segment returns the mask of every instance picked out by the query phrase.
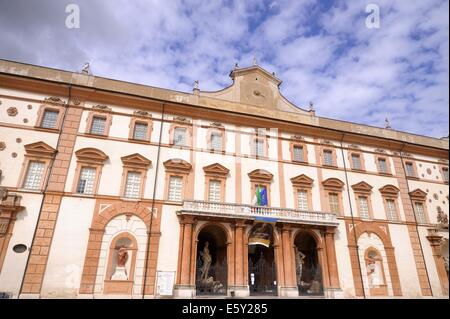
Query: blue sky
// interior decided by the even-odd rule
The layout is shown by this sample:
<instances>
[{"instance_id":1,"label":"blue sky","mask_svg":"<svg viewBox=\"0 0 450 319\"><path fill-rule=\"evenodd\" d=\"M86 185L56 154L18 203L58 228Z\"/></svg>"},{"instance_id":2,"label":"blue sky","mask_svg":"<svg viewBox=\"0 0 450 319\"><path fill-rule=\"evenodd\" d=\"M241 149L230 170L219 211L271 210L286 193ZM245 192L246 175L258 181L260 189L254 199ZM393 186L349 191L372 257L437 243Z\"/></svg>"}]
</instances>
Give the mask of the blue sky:
<instances>
[{"instance_id":1,"label":"blue sky","mask_svg":"<svg viewBox=\"0 0 450 319\"><path fill-rule=\"evenodd\" d=\"M183 91L191 92L194 80L199 80L201 90L218 90L230 84L229 72L237 61L241 67L251 65L253 56L257 56L258 64L277 75L282 81L281 92L298 107L305 107L313 100L318 115L326 117L383 127L385 117L389 118L394 129L441 138L448 135L449 103L449 0L323 1L299 0L231 1L170 0L162 1L88 0L55 1L51 0L29 1L18 0L14 1L0 0L0 58L75 71L80 70L85 61L89 61L95 75ZM70 2L80 6L80 29L65 28L66 13L65 8ZM365 23L368 13L364 10L372 2L380 8L380 28L367 28Z\"/></svg>"}]
</instances>

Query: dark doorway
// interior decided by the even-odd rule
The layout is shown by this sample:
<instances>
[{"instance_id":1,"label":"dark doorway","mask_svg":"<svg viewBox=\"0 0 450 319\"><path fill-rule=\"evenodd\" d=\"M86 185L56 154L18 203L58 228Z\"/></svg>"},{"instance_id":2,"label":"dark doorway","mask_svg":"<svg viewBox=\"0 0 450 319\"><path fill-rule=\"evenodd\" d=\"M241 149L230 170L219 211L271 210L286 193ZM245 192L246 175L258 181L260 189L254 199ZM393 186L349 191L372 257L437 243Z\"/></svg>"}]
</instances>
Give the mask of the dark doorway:
<instances>
[{"instance_id":1,"label":"dark doorway","mask_svg":"<svg viewBox=\"0 0 450 319\"><path fill-rule=\"evenodd\" d=\"M296 273L297 283L299 295L323 295L323 284L321 266L318 261L317 244L313 236L305 232L301 232L296 237L294 242Z\"/></svg>"}]
</instances>

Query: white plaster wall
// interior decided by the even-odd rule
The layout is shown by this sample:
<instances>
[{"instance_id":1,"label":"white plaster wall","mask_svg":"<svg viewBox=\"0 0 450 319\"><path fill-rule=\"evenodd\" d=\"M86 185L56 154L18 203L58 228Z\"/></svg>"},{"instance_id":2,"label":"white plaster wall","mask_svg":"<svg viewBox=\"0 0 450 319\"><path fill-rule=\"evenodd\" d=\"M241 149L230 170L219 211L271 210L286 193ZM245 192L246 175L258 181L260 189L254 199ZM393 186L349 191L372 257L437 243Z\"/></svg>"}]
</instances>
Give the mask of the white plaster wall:
<instances>
[{"instance_id":1,"label":"white plaster wall","mask_svg":"<svg viewBox=\"0 0 450 319\"><path fill-rule=\"evenodd\" d=\"M158 254L157 267L157 271L177 271L178 256L179 246L179 239L180 227L176 212L181 207L172 205L163 205L161 217L161 222L160 226L161 234L159 245Z\"/></svg>"},{"instance_id":2,"label":"white plaster wall","mask_svg":"<svg viewBox=\"0 0 450 319\"><path fill-rule=\"evenodd\" d=\"M345 221L339 219L339 224L335 232L334 238L335 240L335 246L337 263L340 285L342 292L342 298L351 298L355 296L354 282L348 247L348 242L345 225Z\"/></svg>"},{"instance_id":3,"label":"white plaster wall","mask_svg":"<svg viewBox=\"0 0 450 319\"><path fill-rule=\"evenodd\" d=\"M94 199L64 197L61 203L51 248L42 287L41 295L45 297L56 298L71 298L76 297L79 288L89 237L89 228L91 224L95 203Z\"/></svg>"}]
</instances>

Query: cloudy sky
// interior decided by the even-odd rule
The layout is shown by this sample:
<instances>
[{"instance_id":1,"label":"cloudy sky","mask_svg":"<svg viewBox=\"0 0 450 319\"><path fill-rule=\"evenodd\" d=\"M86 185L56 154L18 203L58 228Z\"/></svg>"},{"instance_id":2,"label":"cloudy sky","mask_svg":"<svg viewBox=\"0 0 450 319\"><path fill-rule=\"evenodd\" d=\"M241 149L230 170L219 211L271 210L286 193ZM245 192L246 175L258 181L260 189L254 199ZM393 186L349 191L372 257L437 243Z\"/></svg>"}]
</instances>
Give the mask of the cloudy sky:
<instances>
[{"instance_id":1,"label":"cloudy sky","mask_svg":"<svg viewBox=\"0 0 450 319\"><path fill-rule=\"evenodd\" d=\"M353 0L349 1L275 0L266 1L198 0L83 0L62 1L58 0L0 0L0 58L75 71L79 71L86 60L90 62L92 71L95 75L183 91L191 93L194 80L200 80L200 90L218 90L230 84L229 72L237 61L241 67L250 66L254 55L259 64L282 79L281 92L295 104L303 108L312 100L320 116L384 127L384 118L389 118L394 129L436 137L448 136L449 102L449 0ZM380 8L380 28L366 28L366 5L375 3ZM65 10L68 4L77 4L80 9L80 28L68 29L65 24L68 14Z\"/></svg>"}]
</instances>

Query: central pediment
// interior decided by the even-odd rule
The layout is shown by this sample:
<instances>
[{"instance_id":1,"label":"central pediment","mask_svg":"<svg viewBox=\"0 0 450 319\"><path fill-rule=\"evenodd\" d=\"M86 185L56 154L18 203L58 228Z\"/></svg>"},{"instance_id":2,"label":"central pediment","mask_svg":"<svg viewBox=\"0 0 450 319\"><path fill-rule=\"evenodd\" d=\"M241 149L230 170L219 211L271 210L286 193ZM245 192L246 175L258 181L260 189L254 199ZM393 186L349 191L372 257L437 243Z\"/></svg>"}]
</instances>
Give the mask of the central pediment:
<instances>
[{"instance_id":1,"label":"central pediment","mask_svg":"<svg viewBox=\"0 0 450 319\"><path fill-rule=\"evenodd\" d=\"M252 65L254 66L243 68L236 67L230 72L230 76L233 81L232 85L222 90L215 92L207 92L199 91L199 96L211 97L237 103L257 106L263 109L284 111L288 112L292 112L309 115L313 115L313 112L307 111L296 106L289 101L281 94L280 89L281 80L276 77L275 73L267 71L258 65Z\"/></svg>"}]
</instances>

